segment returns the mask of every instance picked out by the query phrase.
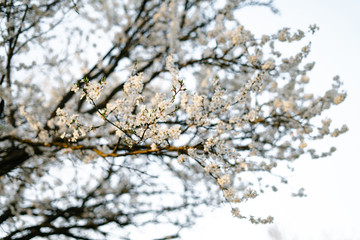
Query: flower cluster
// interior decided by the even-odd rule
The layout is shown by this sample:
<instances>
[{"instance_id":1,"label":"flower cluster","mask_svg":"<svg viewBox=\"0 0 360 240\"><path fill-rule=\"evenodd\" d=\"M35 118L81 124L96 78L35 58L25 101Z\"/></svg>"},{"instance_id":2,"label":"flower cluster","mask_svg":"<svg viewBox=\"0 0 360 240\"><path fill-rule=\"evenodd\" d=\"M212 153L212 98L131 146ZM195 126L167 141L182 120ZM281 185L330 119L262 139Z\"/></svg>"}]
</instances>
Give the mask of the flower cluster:
<instances>
[{"instance_id":1,"label":"flower cluster","mask_svg":"<svg viewBox=\"0 0 360 240\"><path fill-rule=\"evenodd\" d=\"M178 126L165 127L156 123L160 121L165 121L177 110L174 104L176 95L185 90L183 81L179 79L179 74L174 64L171 56L169 56L167 65L172 76L173 80L173 86L171 90L174 93L170 99L165 99L164 95L160 94L156 94L152 101L152 105L147 105L143 102L145 97L142 93L143 89L143 72L132 76L125 82L124 86L123 95L115 101L107 103L106 108L97 110L100 117L106 122L114 126L118 137L125 137L124 141L131 147L135 144L144 143L149 140L153 143L152 150L158 145L164 147L167 145L166 141L178 139L181 133L181 128ZM71 140L75 141L80 137L85 136L87 132L92 131L94 127L87 127L82 123L79 122L79 114L74 114L70 116L62 109L57 109L57 115L59 118L58 124L69 126L72 130L72 134L63 132L61 136L62 138L71 136ZM81 99L85 97L89 102L97 108L96 100L100 98L102 90L106 83L105 78L98 82L90 82L86 78L77 83L73 86L72 91L76 92L81 89ZM139 110L134 112L135 108Z\"/></svg>"},{"instance_id":2,"label":"flower cluster","mask_svg":"<svg viewBox=\"0 0 360 240\"><path fill-rule=\"evenodd\" d=\"M65 138L69 140L69 141L76 142L79 138L80 137L84 137L91 129L91 127L88 127L84 125L80 120L79 122L79 116L78 114L74 114L70 115L65 111L62 109L58 108L56 112L57 116L58 116L58 120L57 124L62 127L60 131L62 131L61 138ZM65 128L68 127L67 129Z\"/></svg>"},{"instance_id":3,"label":"flower cluster","mask_svg":"<svg viewBox=\"0 0 360 240\"><path fill-rule=\"evenodd\" d=\"M88 78L84 78L74 84L71 90L74 92L76 92L80 89L82 90L80 99L86 97L86 100L89 102L96 100L100 97L102 89L103 89L106 84L105 78L101 79L99 82L93 81L89 81L89 79Z\"/></svg>"}]
</instances>

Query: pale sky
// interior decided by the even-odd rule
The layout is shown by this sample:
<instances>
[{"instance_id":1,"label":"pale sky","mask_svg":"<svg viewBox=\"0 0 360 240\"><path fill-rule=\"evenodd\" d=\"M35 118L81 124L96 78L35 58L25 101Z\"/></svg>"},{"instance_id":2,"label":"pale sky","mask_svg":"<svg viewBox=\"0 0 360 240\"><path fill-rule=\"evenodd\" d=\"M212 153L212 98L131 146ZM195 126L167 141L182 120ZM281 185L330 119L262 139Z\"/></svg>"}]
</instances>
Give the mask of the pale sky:
<instances>
[{"instance_id":1,"label":"pale sky","mask_svg":"<svg viewBox=\"0 0 360 240\"><path fill-rule=\"evenodd\" d=\"M323 115L333 118L333 126L340 127L345 122L349 128L349 132L337 138L331 138L323 142L320 147L336 146L337 150L332 156L324 159L314 160L305 157L294 164L295 169L288 185L283 187L277 193L264 195L244 206L246 210L263 217L269 214L275 217L275 224L268 226L251 225L246 221L232 218L228 205L207 214L192 229L184 231L182 236L185 240L214 239L236 240L247 239L271 240L269 229L280 234L283 240L302 239L311 240L360 239L359 219L360 215L360 173L360 159L359 155L360 143L359 135L360 131L360 78L358 73L360 69L360 25L360 0L276 0L275 5L280 9L281 15L272 15L269 10L258 8L249 8L241 12L239 17L245 27L257 34L272 33L283 27L289 27L294 30L299 29L306 30L309 25L315 23L320 27L320 31L305 39L312 42L311 53L308 61L317 61L310 77L312 89L315 93L322 93L330 88L333 76L338 75L344 83L343 88L347 91L348 95L344 103L334 107ZM292 198L290 193L302 187L306 189L307 198Z\"/></svg>"}]
</instances>

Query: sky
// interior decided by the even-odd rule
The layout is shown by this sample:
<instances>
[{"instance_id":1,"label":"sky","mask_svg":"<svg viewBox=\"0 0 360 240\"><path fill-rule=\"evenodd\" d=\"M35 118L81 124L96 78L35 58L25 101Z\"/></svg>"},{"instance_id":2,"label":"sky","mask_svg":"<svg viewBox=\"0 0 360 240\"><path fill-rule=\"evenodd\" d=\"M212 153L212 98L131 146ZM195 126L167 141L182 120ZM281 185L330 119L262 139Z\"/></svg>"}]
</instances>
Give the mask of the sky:
<instances>
[{"instance_id":1,"label":"sky","mask_svg":"<svg viewBox=\"0 0 360 240\"><path fill-rule=\"evenodd\" d=\"M340 127L345 123L349 128L349 132L337 138L326 139L315 146L322 147L336 146L337 150L331 157L317 160L313 160L308 157L303 157L294 164L295 170L289 178L289 184L280 188L278 192L265 194L244 205L245 210L261 216L273 215L275 219L273 225L253 225L243 220L234 219L231 215L229 207L225 205L208 213L202 218L198 220L196 225L191 229L183 231L182 237L187 240L204 239L210 240L214 239L239 240L237 239L271 240L275 239L298 240L302 239L311 240L360 239L360 231L358 227L360 214L360 173L360 159L358 150L360 146L359 136L360 132L359 122L360 116L360 81L358 71L360 67L360 26L360 0L275 0L275 5L280 11L280 15L274 15L268 9L252 7L241 11L238 16L245 27L258 35L277 32L281 27L289 27L294 30L299 29L306 30L310 24L316 24L321 28L317 33L305 38L312 43L311 50L308 60L317 62L310 76L311 91L320 94L329 89L332 83L332 78L337 74L344 83L343 88L348 94L344 103L333 107L323 115L332 118L333 127ZM306 198L295 198L290 195L301 187L305 188Z\"/></svg>"}]
</instances>

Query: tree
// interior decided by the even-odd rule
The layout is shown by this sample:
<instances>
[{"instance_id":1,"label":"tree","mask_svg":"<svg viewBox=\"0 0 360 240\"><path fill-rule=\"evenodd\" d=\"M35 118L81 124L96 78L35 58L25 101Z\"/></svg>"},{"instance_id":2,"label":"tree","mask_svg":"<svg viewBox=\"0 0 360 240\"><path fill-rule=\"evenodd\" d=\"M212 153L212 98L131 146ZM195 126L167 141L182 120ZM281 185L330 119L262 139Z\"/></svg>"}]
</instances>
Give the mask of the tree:
<instances>
[{"instance_id":1,"label":"tree","mask_svg":"<svg viewBox=\"0 0 360 240\"><path fill-rule=\"evenodd\" d=\"M1 236L5 239L59 238L70 239L128 238L133 229L156 225L166 226L159 236L167 239L179 237L178 231L191 225L203 208L225 202L231 205L233 216L247 219L254 223L272 223L272 217L261 218L240 214L241 202L255 197L263 188L260 180L276 179L286 183L285 178L276 171L277 166L291 162L308 153L314 158L329 156L336 149L332 147L329 152L319 153L307 147L307 143L329 136L335 137L347 131L346 124L340 128L330 128L331 119L319 120L325 110L343 101L347 95L342 90L339 78L335 77L333 86L320 97L307 92L308 75L315 63L303 63L311 48L309 43L293 56L283 56L278 47L299 41L318 29L314 24L307 32L282 29L272 35L255 36L240 23L235 15L246 6L264 6L276 13L272 1L234 0L216 2L201 0L159 1L153 0L129 1L7 0L1 2L0 115L1 119L0 140L1 209L0 214Z\"/></svg>"}]
</instances>

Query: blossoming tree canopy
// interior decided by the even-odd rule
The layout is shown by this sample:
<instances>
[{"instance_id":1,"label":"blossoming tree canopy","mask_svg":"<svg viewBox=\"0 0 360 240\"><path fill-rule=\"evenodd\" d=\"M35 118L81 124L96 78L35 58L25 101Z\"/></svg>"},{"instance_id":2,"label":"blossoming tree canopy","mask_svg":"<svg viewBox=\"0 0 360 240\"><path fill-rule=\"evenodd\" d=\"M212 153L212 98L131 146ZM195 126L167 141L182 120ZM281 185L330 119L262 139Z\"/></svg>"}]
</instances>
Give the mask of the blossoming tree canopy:
<instances>
[{"instance_id":1,"label":"blossoming tree canopy","mask_svg":"<svg viewBox=\"0 0 360 240\"><path fill-rule=\"evenodd\" d=\"M51 239L89 239L131 237L135 230L152 225L167 226L157 233L167 239L179 237L178 230L190 226L206 206L217 206L223 201L231 205L233 216L257 223L269 223L273 221L272 216L256 217L241 213L241 203L255 197L263 190L261 181L287 182L276 167L294 161L306 153L314 158L325 157L336 151L334 147L320 153L311 148L312 142L328 136L336 137L347 131L346 125L331 127L331 119L324 117L323 112L345 100L346 94L341 88L340 77L334 77L332 88L317 96L307 89L314 63L305 61L311 47L303 39L319 29L314 24L306 30L292 30L284 28L270 35L256 36L235 17L243 7L262 6L277 12L271 1L236 0L222 1L188 0L173 1L139 0L116 1L32 0L0 1L1 22L0 77L0 192L0 236L4 239L29 239L40 237ZM294 56L285 56L279 49L279 45L292 47L293 42L305 43Z\"/></svg>"}]
</instances>

